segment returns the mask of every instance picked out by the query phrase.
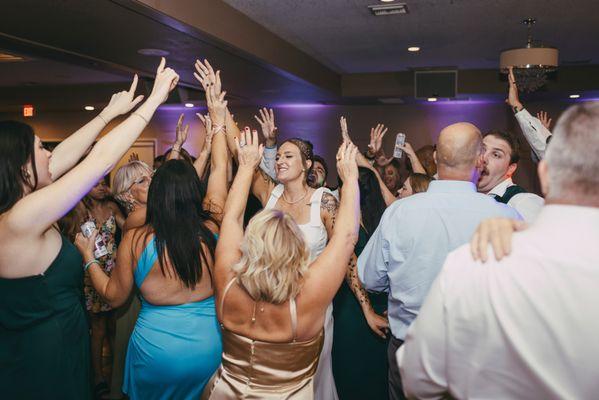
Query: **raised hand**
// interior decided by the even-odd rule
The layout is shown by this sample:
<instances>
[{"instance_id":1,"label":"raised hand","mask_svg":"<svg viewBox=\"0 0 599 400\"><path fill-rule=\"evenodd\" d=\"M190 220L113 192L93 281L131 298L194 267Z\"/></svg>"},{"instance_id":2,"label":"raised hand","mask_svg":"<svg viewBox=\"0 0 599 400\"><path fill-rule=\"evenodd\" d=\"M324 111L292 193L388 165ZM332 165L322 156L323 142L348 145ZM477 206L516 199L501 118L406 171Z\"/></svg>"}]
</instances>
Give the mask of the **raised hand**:
<instances>
[{"instance_id":1,"label":"raised hand","mask_svg":"<svg viewBox=\"0 0 599 400\"><path fill-rule=\"evenodd\" d=\"M144 96L140 95L134 98L138 82L138 77L136 73L133 79L133 81L128 91L123 91L113 94L108 105L103 110L100 114L101 116L106 122L113 119L118 116L125 114L133 109L137 104L143 100Z\"/></svg>"},{"instance_id":2,"label":"raised hand","mask_svg":"<svg viewBox=\"0 0 599 400\"><path fill-rule=\"evenodd\" d=\"M545 112L543 111L539 111L541 112L537 113L537 117L540 121L543 126L549 131L550 131L550 127L552 122L552 119L547 116L549 115Z\"/></svg>"},{"instance_id":3,"label":"raised hand","mask_svg":"<svg viewBox=\"0 0 599 400\"><path fill-rule=\"evenodd\" d=\"M206 97L208 109L213 124L220 130L224 129L226 114L227 106L228 102L225 99L226 92L217 92L215 85L209 85L206 91Z\"/></svg>"},{"instance_id":4,"label":"raised hand","mask_svg":"<svg viewBox=\"0 0 599 400\"><path fill-rule=\"evenodd\" d=\"M250 129L246 127L244 131L240 132L241 140L236 137L235 141L238 157L239 169L250 169L253 171L259 164L262 158L265 145L259 144L257 129L250 132Z\"/></svg>"},{"instance_id":5,"label":"raised hand","mask_svg":"<svg viewBox=\"0 0 599 400\"><path fill-rule=\"evenodd\" d=\"M277 128L275 125L274 113L272 109L263 108L259 110L260 117L256 116L253 117L257 120L261 127L263 135L265 139L265 143L267 147L275 147L277 140Z\"/></svg>"},{"instance_id":6,"label":"raised hand","mask_svg":"<svg viewBox=\"0 0 599 400\"><path fill-rule=\"evenodd\" d=\"M342 138L343 142L352 142L350 137L349 136L346 118L343 116L341 117L340 118L340 125Z\"/></svg>"},{"instance_id":7,"label":"raised hand","mask_svg":"<svg viewBox=\"0 0 599 400\"><path fill-rule=\"evenodd\" d=\"M199 81L203 88L206 93L209 86L215 86L215 92L220 93L222 89L221 86L220 71L213 72L214 70L206 58L203 63L199 60L196 60L195 65L196 72L194 72L194 77Z\"/></svg>"},{"instance_id":8,"label":"raised hand","mask_svg":"<svg viewBox=\"0 0 599 400\"><path fill-rule=\"evenodd\" d=\"M508 98L504 101L513 108L516 108L519 112L523 107L519 99L518 90L515 77L513 71L513 67L509 67L508 72L509 90L508 94Z\"/></svg>"},{"instance_id":9,"label":"raised hand","mask_svg":"<svg viewBox=\"0 0 599 400\"><path fill-rule=\"evenodd\" d=\"M212 123L209 114L203 115L197 112L196 114L203 124L205 128L206 132L204 143L202 148L201 153L209 154L211 150L213 136L217 133L213 128Z\"/></svg>"},{"instance_id":10,"label":"raised hand","mask_svg":"<svg viewBox=\"0 0 599 400\"><path fill-rule=\"evenodd\" d=\"M186 124L183 128L182 125L184 119L184 115L185 114L181 113L176 126L176 138L175 142L173 146L173 150L176 148L180 150L182 146L185 142L187 140L189 128L189 124Z\"/></svg>"},{"instance_id":11,"label":"raised hand","mask_svg":"<svg viewBox=\"0 0 599 400\"><path fill-rule=\"evenodd\" d=\"M373 156L379 153L381 149L382 145L382 141L384 137L388 130L384 125L379 123L375 127L370 129L370 141L368 146L368 150L371 154Z\"/></svg>"},{"instance_id":12,"label":"raised hand","mask_svg":"<svg viewBox=\"0 0 599 400\"><path fill-rule=\"evenodd\" d=\"M153 88L149 97L155 100L161 104L166 101L170 92L177 86L179 79L179 75L174 70L169 67L166 67L166 61L163 56L158 67Z\"/></svg>"},{"instance_id":13,"label":"raised hand","mask_svg":"<svg viewBox=\"0 0 599 400\"><path fill-rule=\"evenodd\" d=\"M358 150L356 146L352 143L348 141L344 141L341 145L338 151L336 156L337 164L336 164L339 177L340 177L343 182L348 182L348 180L355 179L357 180L359 175L358 170L358 166L356 162L356 157Z\"/></svg>"},{"instance_id":14,"label":"raised hand","mask_svg":"<svg viewBox=\"0 0 599 400\"><path fill-rule=\"evenodd\" d=\"M406 154L410 159L412 159L416 157L416 154L413 148L410 143L406 142L405 142L403 146L400 146L401 148Z\"/></svg>"},{"instance_id":15,"label":"raised hand","mask_svg":"<svg viewBox=\"0 0 599 400\"><path fill-rule=\"evenodd\" d=\"M131 153L129 158L128 161L129 163L135 161L139 161L139 155L137 153L133 152L134 153Z\"/></svg>"}]
</instances>

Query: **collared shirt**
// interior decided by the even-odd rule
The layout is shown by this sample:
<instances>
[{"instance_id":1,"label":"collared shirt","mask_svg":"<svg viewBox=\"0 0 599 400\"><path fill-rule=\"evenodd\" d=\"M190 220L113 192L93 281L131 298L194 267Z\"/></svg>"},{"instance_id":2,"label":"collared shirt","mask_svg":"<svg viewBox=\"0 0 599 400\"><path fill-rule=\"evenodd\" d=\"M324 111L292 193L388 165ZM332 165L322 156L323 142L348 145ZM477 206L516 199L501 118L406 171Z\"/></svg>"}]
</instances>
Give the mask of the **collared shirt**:
<instances>
[{"instance_id":1,"label":"collared shirt","mask_svg":"<svg viewBox=\"0 0 599 400\"><path fill-rule=\"evenodd\" d=\"M544 204L544 199L541 197L533 193L520 193L515 195L506 203L511 207L515 208L527 223L532 223L536 219ZM493 197L496 196L503 197L507 189L511 186L515 185L511 178L506 179L496 186L487 194Z\"/></svg>"},{"instance_id":2,"label":"collared shirt","mask_svg":"<svg viewBox=\"0 0 599 400\"><path fill-rule=\"evenodd\" d=\"M513 208L497 202L490 197L477 192L472 182L440 180L431 182L427 192L418 194L396 201L387 208L378 226L358 259L358 269L359 277L367 290L389 292L388 313L391 331L396 338L403 339L410 324L417 316L422 303L449 252L469 241L476 228L483 219L494 217L521 218Z\"/></svg>"},{"instance_id":3,"label":"collared shirt","mask_svg":"<svg viewBox=\"0 0 599 400\"><path fill-rule=\"evenodd\" d=\"M515 116L525 137L532 149L539 159L543 160L547 145L547 139L552 133L544 126L538 118L532 116L525 108L516 113Z\"/></svg>"},{"instance_id":4,"label":"collared shirt","mask_svg":"<svg viewBox=\"0 0 599 400\"><path fill-rule=\"evenodd\" d=\"M449 393L452 398L491 399L595 399L599 390L598 372L599 368L599 241L599 208L549 205L544 207L535 224L528 229L513 236L511 254L497 263L492 255L485 265L472 260L468 246L464 246L449 255L422 308L419 316L408 332L405 343L397 354L404 389L410 397L423 399L440 398Z\"/></svg>"}]
</instances>

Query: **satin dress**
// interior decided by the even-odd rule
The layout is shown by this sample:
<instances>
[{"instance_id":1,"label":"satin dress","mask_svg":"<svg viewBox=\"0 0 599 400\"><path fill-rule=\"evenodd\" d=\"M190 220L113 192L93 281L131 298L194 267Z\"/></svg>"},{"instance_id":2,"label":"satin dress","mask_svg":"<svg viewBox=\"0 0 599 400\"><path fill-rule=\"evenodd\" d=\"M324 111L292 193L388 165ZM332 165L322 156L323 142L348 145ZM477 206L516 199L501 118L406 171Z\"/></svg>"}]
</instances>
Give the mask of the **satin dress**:
<instances>
[{"instance_id":1,"label":"satin dress","mask_svg":"<svg viewBox=\"0 0 599 400\"><path fill-rule=\"evenodd\" d=\"M331 303L326 311L324 326L324 341L316 373L314 379L314 400L337 400L338 398L332 367L332 353L334 324L333 315L333 304ZM326 246L328 239L327 232L321 218L321 201L324 193L333 194L326 188L322 187L314 191L310 201L310 221L306 224L298 224L310 249L310 257L312 261L320 255ZM284 187L281 183L274 188L264 209L270 209L274 208L278 200L282 195Z\"/></svg>"},{"instance_id":2,"label":"satin dress","mask_svg":"<svg viewBox=\"0 0 599 400\"><path fill-rule=\"evenodd\" d=\"M201 400L230 400L237 399L256 400L260 399L269 400L277 399L310 400L314 398L313 378L316 371L323 343L324 336L322 331L312 339L300 342L296 341L297 315L295 300L291 299L289 303L293 340L288 343L277 343L254 340L232 332L222 327L223 353L221 366L206 387ZM221 310L224 310L223 306L226 295L231 286L236 283L236 277L227 285L221 301Z\"/></svg>"},{"instance_id":3,"label":"satin dress","mask_svg":"<svg viewBox=\"0 0 599 400\"><path fill-rule=\"evenodd\" d=\"M141 297L141 309L127 349L123 390L132 400L141 399L145 400L158 399L198 399L205 385L221 363L222 348L220 329L216 315L214 295L200 301L176 305L153 305ZM134 273L135 283L139 289L158 258L154 238L148 244L141 255Z\"/></svg>"}]
</instances>

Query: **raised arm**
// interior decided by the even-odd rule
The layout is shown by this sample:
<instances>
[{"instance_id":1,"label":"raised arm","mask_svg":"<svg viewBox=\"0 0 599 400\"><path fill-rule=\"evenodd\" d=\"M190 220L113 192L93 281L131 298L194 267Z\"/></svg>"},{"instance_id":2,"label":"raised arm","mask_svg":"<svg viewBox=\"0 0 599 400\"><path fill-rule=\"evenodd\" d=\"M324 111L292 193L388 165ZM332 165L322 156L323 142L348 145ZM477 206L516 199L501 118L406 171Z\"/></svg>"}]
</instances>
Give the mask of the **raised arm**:
<instances>
[{"instance_id":1,"label":"raised arm","mask_svg":"<svg viewBox=\"0 0 599 400\"><path fill-rule=\"evenodd\" d=\"M278 130L275 124L274 111L270 109L263 108L259 110L259 116L255 115L254 117L261 126L262 133L265 139L265 150L259 168L273 179L276 179L275 167L277 148L277 142Z\"/></svg>"},{"instance_id":2,"label":"raised arm","mask_svg":"<svg viewBox=\"0 0 599 400\"><path fill-rule=\"evenodd\" d=\"M165 68L165 62L163 58L157 72L155 83L150 96L133 114L98 141L88 156L79 164L57 181L39 190L32 192L17 202L4 218L6 227L19 236L35 236L43 234L53 224L70 210L102 177L108 173L137 139L153 115L158 106L165 101L170 90L174 88L178 81L178 76L173 69ZM134 102L135 84L128 93L130 102Z\"/></svg>"},{"instance_id":3,"label":"raised arm","mask_svg":"<svg viewBox=\"0 0 599 400\"><path fill-rule=\"evenodd\" d=\"M198 157L194 163L194 167L199 178L202 179L204 176L210 158L212 146L212 140L215 134L209 114L203 115L197 112L196 114L203 124L206 132L204 142Z\"/></svg>"},{"instance_id":4,"label":"raised arm","mask_svg":"<svg viewBox=\"0 0 599 400\"><path fill-rule=\"evenodd\" d=\"M410 143L406 142L400 147L405 153L409 159L411 163L413 172L422 174L427 175L427 172L420 161L416 154L416 153Z\"/></svg>"},{"instance_id":5,"label":"raised arm","mask_svg":"<svg viewBox=\"0 0 599 400\"><path fill-rule=\"evenodd\" d=\"M512 108L519 125L525 138L538 158L543 159L547 145L547 139L552 133L545 127L541 120L531 115L524 107L520 101L518 91L516 80L511 66L508 73L509 86L508 97L505 102Z\"/></svg>"},{"instance_id":6,"label":"raised arm","mask_svg":"<svg viewBox=\"0 0 599 400\"><path fill-rule=\"evenodd\" d=\"M239 155L239 167L228 195L226 203L218 242L216 250L216 266L215 277L220 282L225 282L230 272L231 265L238 260L241 254L239 247L243 237L243 220L248 196L254 173L260 161L263 151L263 145L259 145L256 131L252 136L248 133L244 134L243 140L241 145L239 139L235 139L236 143L236 149Z\"/></svg>"},{"instance_id":7,"label":"raised arm","mask_svg":"<svg viewBox=\"0 0 599 400\"><path fill-rule=\"evenodd\" d=\"M187 139L188 135L189 128L189 124L186 124L183 128L182 125L184 119L184 115L185 114L181 113L176 126L176 138L171 150L166 161L174 159L180 159L180 155L183 145Z\"/></svg>"},{"instance_id":8,"label":"raised arm","mask_svg":"<svg viewBox=\"0 0 599 400\"><path fill-rule=\"evenodd\" d=\"M201 84L205 92L209 92L209 88L214 88L215 93L220 93L221 88L220 71L215 72L207 60L203 62L196 60L195 67L196 71L194 75ZM259 198L263 206L265 205L271 192L275 185L271 177L262 171L257 170L254 175L252 186L252 193ZM236 161L238 157L235 143L235 138L242 137L241 133L231 114L227 107L224 122L224 130L227 147L230 153ZM249 133L249 128L245 128L247 129ZM214 123L214 117L212 117Z\"/></svg>"},{"instance_id":9,"label":"raised arm","mask_svg":"<svg viewBox=\"0 0 599 400\"><path fill-rule=\"evenodd\" d=\"M221 221L223 216L223 212L228 190L227 181L227 169L228 155L225 134L226 130L225 125L227 102L225 99L226 92L221 92L220 70L214 76L214 83L205 83L205 79L200 81L202 85L206 85L206 97L212 133L211 171L208 180L207 192L204 203L204 207L209 210L217 221ZM206 60L204 65L197 60L196 65L200 64L212 71L212 68Z\"/></svg>"},{"instance_id":10,"label":"raised arm","mask_svg":"<svg viewBox=\"0 0 599 400\"><path fill-rule=\"evenodd\" d=\"M135 75L129 91L122 91L113 95L110 100L109 104L104 108L100 114L60 143L52 152L49 168L52 179L56 180L74 166L90 148L97 137L107 124L119 115L126 114L140 102L144 96L140 95L132 100L131 93L134 93L139 78Z\"/></svg>"},{"instance_id":11,"label":"raised arm","mask_svg":"<svg viewBox=\"0 0 599 400\"><path fill-rule=\"evenodd\" d=\"M358 171L356 161L357 147L349 142L343 142L337 154L337 167L338 173L344 183L341 189L341 199L332 235L325 249L310 267L310 273L305 283L303 291L307 298L311 298L316 303L324 307L332 300L346 274L348 264L358 238L359 220L360 213L359 204Z\"/></svg>"}]
</instances>

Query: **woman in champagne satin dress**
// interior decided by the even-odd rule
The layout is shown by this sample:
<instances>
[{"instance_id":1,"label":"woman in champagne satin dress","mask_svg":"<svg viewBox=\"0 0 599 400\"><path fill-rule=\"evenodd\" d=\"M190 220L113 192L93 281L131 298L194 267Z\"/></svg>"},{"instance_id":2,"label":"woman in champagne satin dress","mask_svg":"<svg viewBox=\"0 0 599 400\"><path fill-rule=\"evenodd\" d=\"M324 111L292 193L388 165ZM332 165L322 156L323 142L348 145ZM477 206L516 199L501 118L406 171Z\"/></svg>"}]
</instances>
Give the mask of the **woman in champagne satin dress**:
<instances>
[{"instance_id":1,"label":"woman in champagne satin dress","mask_svg":"<svg viewBox=\"0 0 599 400\"><path fill-rule=\"evenodd\" d=\"M242 144L236 143L239 162L239 168L228 197L217 248L214 279L217 302L217 315L222 326L223 349L222 364L205 389L202 399L293 399L314 399L313 379L323 341L323 329L326 311L342 281L357 238L359 222L359 196L357 182L356 147L349 144L343 144L338 153L338 170L345 183L337 223L327 246L315 260L311 261L308 244L292 216L280 210L264 210L251 219L244 236L242 224L244 211L254 172L260 161L262 151L258 144L257 133L245 132Z\"/></svg>"}]
</instances>

